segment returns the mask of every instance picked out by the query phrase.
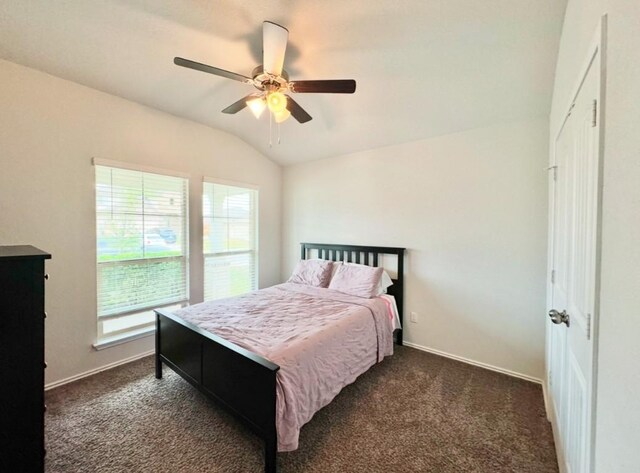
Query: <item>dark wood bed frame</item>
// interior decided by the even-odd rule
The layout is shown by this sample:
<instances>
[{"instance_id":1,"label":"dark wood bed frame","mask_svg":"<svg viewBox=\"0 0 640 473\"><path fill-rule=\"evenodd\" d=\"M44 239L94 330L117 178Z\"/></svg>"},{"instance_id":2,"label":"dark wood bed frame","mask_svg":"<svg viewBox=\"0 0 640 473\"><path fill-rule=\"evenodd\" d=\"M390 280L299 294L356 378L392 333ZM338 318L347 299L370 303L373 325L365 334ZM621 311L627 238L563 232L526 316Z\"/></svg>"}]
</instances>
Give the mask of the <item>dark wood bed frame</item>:
<instances>
[{"instance_id":1,"label":"dark wood bed frame","mask_svg":"<svg viewBox=\"0 0 640 473\"><path fill-rule=\"evenodd\" d=\"M199 390L234 415L265 441L265 473L275 473L277 465L276 394L276 374L280 367L267 359L185 321L165 310L159 308L156 312L156 331L155 374L158 379L162 378L162 364L166 365ZM401 322L403 314L403 298L404 248L306 243L301 243L301 258L306 259L314 256L323 259L352 262L373 266L379 266L379 255L397 255L397 277L387 292L395 297ZM396 330L396 343L402 346L402 330Z\"/></svg>"}]
</instances>

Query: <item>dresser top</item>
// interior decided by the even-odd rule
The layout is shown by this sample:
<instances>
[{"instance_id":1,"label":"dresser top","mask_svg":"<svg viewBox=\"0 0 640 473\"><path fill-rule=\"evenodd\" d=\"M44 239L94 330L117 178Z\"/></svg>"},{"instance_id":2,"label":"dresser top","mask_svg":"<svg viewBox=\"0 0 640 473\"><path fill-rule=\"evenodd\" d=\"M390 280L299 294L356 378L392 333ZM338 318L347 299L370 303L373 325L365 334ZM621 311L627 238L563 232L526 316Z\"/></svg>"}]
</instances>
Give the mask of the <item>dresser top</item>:
<instances>
[{"instance_id":1,"label":"dresser top","mask_svg":"<svg viewBox=\"0 0 640 473\"><path fill-rule=\"evenodd\" d=\"M29 245L18 245L16 246L0 246L0 259L10 259L35 258L50 259L51 255L33 246Z\"/></svg>"}]
</instances>

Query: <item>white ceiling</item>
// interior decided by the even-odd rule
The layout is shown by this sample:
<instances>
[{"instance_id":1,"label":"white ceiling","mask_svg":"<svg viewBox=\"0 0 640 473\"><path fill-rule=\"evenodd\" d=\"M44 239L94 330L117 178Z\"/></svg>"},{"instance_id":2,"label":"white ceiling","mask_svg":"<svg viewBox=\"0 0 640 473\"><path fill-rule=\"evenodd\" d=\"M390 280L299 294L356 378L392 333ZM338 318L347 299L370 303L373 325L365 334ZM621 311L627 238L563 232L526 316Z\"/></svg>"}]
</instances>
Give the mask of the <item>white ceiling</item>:
<instances>
[{"instance_id":1,"label":"white ceiling","mask_svg":"<svg viewBox=\"0 0 640 473\"><path fill-rule=\"evenodd\" d=\"M396 144L517 119L549 114L553 75L566 0L324 0L272 1L236 0L5 0L0 3L0 57L235 134L275 161L288 164ZM262 21L270 19L290 29L285 67L293 79L357 79L355 95L298 94L294 98L315 118L303 126L291 119L281 126L281 143L269 147L269 123L266 114L258 122L247 109L231 116L219 111L254 90L251 86L173 65L173 56L180 56L246 75L260 62Z\"/></svg>"}]
</instances>

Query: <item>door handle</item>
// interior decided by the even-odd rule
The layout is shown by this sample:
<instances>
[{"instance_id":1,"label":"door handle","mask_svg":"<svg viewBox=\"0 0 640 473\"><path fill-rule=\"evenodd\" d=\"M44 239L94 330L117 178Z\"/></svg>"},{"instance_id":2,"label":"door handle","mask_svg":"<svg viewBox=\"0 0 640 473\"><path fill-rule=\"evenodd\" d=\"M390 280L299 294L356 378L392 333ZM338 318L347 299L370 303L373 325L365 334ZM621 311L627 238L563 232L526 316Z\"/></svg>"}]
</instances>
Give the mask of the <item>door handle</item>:
<instances>
[{"instance_id":1,"label":"door handle","mask_svg":"<svg viewBox=\"0 0 640 473\"><path fill-rule=\"evenodd\" d=\"M560 324L565 323L569 328L570 324L570 318L569 313L568 315L565 309L561 312L560 312L554 309L551 309L548 314L551 320L554 324Z\"/></svg>"}]
</instances>

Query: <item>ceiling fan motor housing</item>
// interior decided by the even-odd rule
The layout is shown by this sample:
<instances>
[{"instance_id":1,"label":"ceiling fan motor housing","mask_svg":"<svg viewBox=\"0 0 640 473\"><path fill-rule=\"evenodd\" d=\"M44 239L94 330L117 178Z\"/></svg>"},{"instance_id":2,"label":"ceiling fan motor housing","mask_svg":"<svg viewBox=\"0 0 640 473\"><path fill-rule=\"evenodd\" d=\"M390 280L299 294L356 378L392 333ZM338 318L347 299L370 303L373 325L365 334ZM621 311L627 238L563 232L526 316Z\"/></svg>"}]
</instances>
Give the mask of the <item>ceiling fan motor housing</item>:
<instances>
[{"instance_id":1,"label":"ceiling fan motor housing","mask_svg":"<svg viewBox=\"0 0 640 473\"><path fill-rule=\"evenodd\" d=\"M288 88L289 75L283 68L281 75L273 75L265 72L263 66L261 65L253 69L252 76L254 85L257 89L270 92Z\"/></svg>"}]
</instances>

